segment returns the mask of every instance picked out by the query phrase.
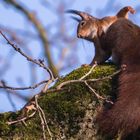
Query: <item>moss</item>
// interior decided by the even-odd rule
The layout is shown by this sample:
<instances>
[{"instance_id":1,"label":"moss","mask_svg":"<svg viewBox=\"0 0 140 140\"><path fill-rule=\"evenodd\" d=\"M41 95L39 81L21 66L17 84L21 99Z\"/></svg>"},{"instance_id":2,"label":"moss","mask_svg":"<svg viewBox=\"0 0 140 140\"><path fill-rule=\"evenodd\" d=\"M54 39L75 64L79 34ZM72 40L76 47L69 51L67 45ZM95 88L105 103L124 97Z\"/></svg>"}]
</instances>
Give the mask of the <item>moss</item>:
<instances>
[{"instance_id":1,"label":"moss","mask_svg":"<svg viewBox=\"0 0 140 140\"><path fill-rule=\"evenodd\" d=\"M95 67L93 71L86 79L101 78L105 76L107 76L113 73L116 69L117 68L113 65L103 64L105 65ZM66 81L71 80L75 80L80 78L88 72L91 68L90 66L83 66L73 71L65 77L60 79L57 84L58 86L58 84L63 82Z\"/></svg>"},{"instance_id":2,"label":"moss","mask_svg":"<svg viewBox=\"0 0 140 140\"><path fill-rule=\"evenodd\" d=\"M66 90L55 93L45 94L39 98L39 103L43 110L44 110L48 124L56 139L62 132L64 136L65 134L66 139L70 139L75 138L78 134L81 128L81 123L83 123L83 119L86 115L86 111L89 105L89 104L93 104L93 106L92 111L95 112L99 105L100 105L97 99L93 93L82 83L75 83L65 86ZM42 138L42 134L41 123L39 118L37 114L34 118L33 118L27 121L26 120L27 125L26 127L21 123L14 125L8 126L5 121L12 120L16 120L17 116L19 117L21 115L21 111L17 113L5 113L0 116L0 126L2 126L0 129L0 136L1 138L5 138L9 136L12 138L16 138L27 139L38 139ZM100 78L112 74L116 69L116 67L111 65L103 65L105 66L100 66L96 67L93 71L86 79ZM112 85L111 87L112 80L110 79L106 79L106 80L93 83L89 83L96 91L98 93L102 95L109 96L109 95L112 90ZM82 67L75 70L63 78L60 78L53 88L54 88L61 83L65 81L71 80L78 79L88 72L91 68L91 67L87 66L89 67Z\"/></svg>"}]
</instances>

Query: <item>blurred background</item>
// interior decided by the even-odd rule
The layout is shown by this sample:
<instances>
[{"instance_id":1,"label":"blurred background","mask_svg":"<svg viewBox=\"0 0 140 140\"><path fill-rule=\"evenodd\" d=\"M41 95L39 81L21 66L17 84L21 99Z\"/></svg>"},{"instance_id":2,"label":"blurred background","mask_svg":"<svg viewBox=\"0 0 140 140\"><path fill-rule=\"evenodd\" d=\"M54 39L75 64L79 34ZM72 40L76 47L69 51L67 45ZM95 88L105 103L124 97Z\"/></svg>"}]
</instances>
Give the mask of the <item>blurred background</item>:
<instances>
[{"instance_id":1,"label":"blurred background","mask_svg":"<svg viewBox=\"0 0 140 140\"><path fill-rule=\"evenodd\" d=\"M89 64L94 56L94 49L93 44L87 41L81 39L77 39L76 33L77 29L77 22L73 20L70 16L71 15L64 12L69 9L74 9L87 12L94 16L99 18L110 15L114 15L123 7L128 5L133 7L136 11L136 15L129 15L130 19L136 24L140 25L139 21L140 17L140 5L138 0L99 0L54 0L56 1L48 0L0 0L0 29L9 39L12 42L22 49L26 54L35 59L43 59L46 65L53 70L54 75L64 76L68 73L84 64ZM12 48L9 46L2 36L0 36L0 80L5 82L7 85L15 87L23 87L32 85L43 80L47 80L49 75L43 70L37 66L29 62ZM26 102L33 96L43 88L41 87L33 90L22 91L15 91L3 89L0 89L0 112L10 111L14 111L18 110L25 105Z\"/></svg>"}]
</instances>

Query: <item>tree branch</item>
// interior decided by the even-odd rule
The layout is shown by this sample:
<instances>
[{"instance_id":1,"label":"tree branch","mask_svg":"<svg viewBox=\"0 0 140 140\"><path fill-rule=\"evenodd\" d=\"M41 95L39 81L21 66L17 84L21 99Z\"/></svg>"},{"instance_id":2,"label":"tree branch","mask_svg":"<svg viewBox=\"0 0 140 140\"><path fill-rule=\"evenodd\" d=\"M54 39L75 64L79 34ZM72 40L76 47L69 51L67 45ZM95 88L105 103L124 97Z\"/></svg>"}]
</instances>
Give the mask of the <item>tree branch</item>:
<instances>
[{"instance_id":1,"label":"tree branch","mask_svg":"<svg viewBox=\"0 0 140 140\"><path fill-rule=\"evenodd\" d=\"M14 87L8 86L4 83L6 82L1 81L2 86L1 84L0 87L1 88L13 90L23 90L34 89L38 87L43 84L47 83L48 81L49 80L46 80L42 81L34 85L26 87Z\"/></svg>"},{"instance_id":2,"label":"tree branch","mask_svg":"<svg viewBox=\"0 0 140 140\"><path fill-rule=\"evenodd\" d=\"M21 52L21 49L17 47L18 46L14 44L10 41L8 39L0 30L0 34L4 37L8 44L12 47L24 57L29 61L41 67L47 71L50 75L50 79L54 79L53 73L52 72L49 68L45 66L44 61L39 59L40 60L33 59L25 54L22 50Z\"/></svg>"},{"instance_id":3,"label":"tree branch","mask_svg":"<svg viewBox=\"0 0 140 140\"><path fill-rule=\"evenodd\" d=\"M52 60L49 48L49 44L46 33L45 29L41 23L34 14L30 12L22 6L19 4L14 0L5 0L5 3L6 1L9 5L10 4L18 10L20 11L31 21L38 32L43 45L45 50L45 53L47 57L48 64L54 75L56 78L58 75L58 73L52 61Z\"/></svg>"}]
</instances>

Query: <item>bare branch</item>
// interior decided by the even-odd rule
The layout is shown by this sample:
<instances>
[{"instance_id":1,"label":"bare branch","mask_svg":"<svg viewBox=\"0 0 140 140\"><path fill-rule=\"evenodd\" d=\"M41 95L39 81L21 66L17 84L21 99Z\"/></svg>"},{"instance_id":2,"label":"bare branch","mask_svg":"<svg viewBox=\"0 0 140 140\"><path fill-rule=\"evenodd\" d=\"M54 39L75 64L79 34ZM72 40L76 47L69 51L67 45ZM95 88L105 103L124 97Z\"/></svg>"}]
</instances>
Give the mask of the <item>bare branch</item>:
<instances>
[{"instance_id":1,"label":"bare branch","mask_svg":"<svg viewBox=\"0 0 140 140\"><path fill-rule=\"evenodd\" d=\"M53 139L53 137L47 122L46 119L45 114L43 110L39 105L38 107L39 109L42 114L44 121L45 124L48 132L50 136L51 140Z\"/></svg>"},{"instance_id":2,"label":"bare branch","mask_svg":"<svg viewBox=\"0 0 140 140\"><path fill-rule=\"evenodd\" d=\"M100 78L96 79L80 80L81 79L76 80L72 80L66 81L62 83L57 86L57 89L60 89L64 86L68 84L75 83L84 83L85 81L88 82L93 82L102 81L108 79L110 79L114 76L120 73L122 71L120 70L117 71L112 74L111 75ZM87 75L87 74L86 73L86 75ZM84 76L83 75L83 77L84 77Z\"/></svg>"},{"instance_id":3,"label":"bare branch","mask_svg":"<svg viewBox=\"0 0 140 140\"><path fill-rule=\"evenodd\" d=\"M39 105L38 102L38 95L35 95L35 103L37 110L39 114L39 116L41 120L42 129L43 133L43 140L46 140L45 127L46 124L46 127L50 136L51 140L53 139L53 137L48 125L46 119L45 114L43 110Z\"/></svg>"},{"instance_id":4,"label":"bare branch","mask_svg":"<svg viewBox=\"0 0 140 140\"><path fill-rule=\"evenodd\" d=\"M17 111L17 109L13 99L12 98L12 97L9 91L7 89L6 91L7 99L9 100L9 104L10 102L12 109L13 107L13 111Z\"/></svg>"},{"instance_id":5,"label":"bare branch","mask_svg":"<svg viewBox=\"0 0 140 140\"><path fill-rule=\"evenodd\" d=\"M49 80L46 80L42 81L32 86L26 87L11 87L6 85L4 81L1 81L2 86L1 84L0 87L1 88L13 90L23 90L34 89L38 87L43 84L47 83Z\"/></svg>"},{"instance_id":6,"label":"bare branch","mask_svg":"<svg viewBox=\"0 0 140 140\"><path fill-rule=\"evenodd\" d=\"M50 78L53 79L54 79L53 73L52 72L49 68L45 66L44 61L43 61L39 59L40 60L33 59L25 54L22 50L21 52L21 49L17 47L18 46L14 44L10 41L9 40L0 30L0 34L4 37L8 44L12 47L24 57L29 61L41 67L47 71L50 75Z\"/></svg>"},{"instance_id":7,"label":"bare branch","mask_svg":"<svg viewBox=\"0 0 140 140\"><path fill-rule=\"evenodd\" d=\"M8 125L16 124L17 123L22 122L31 118L36 114L36 111L34 111L31 115L24 117L18 120L12 121L7 122Z\"/></svg>"},{"instance_id":8,"label":"bare branch","mask_svg":"<svg viewBox=\"0 0 140 140\"><path fill-rule=\"evenodd\" d=\"M8 1L4 1L10 4L16 8L16 9L20 11L31 21L38 32L43 45L45 50L45 53L47 57L49 66L51 69L55 77L59 76L58 75L58 73L52 61L52 60L49 48L49 44L46 33L45 29L42 24L37 18L35 14L30 12L22 6L19 4L14 0L6 0Z\"/></svg>"},{"instance_id":9,"label":"bare branch","mask_svg":"<svg viewBox=\"0 0 140 140\"><path fill-rule=\"evenodd\" d=\"M89 75L90 75L93 70L97 65L97 63L95 63L90 70L90 71L80 78L79 80L83 80L84 79Z\"/></svg>"},{"instance_id":10,"label":"bare branch","mask_svg":"<svg viewBox=\"0 0 140 140\"><path fill-rule=\"evenodd\" d=\"M58 91L59 90L64 86L68 84L75 83L85 83L85 84L95 95L98 99L104 100L109 103L113 104L113 102L108 100L105 98L101 96L97 93L96 92L88 83L89 82L93 82L102 81L108 79L112 79L112 77L120 73L122 71L120 70L119 70L108 76L106 76L102 78L95 79L81 80L83 79L89 75L90 73L91 75L92 70L95 68L96 64L90 69L90 71L83 76L83 77L78 80L70 80L62 83L57 86Z\"/></svg>"},{"instance_id":11,"label":"bare branch","mask_svg":"<svg viewBox=\"0 0 140 140\"><path fill-rule=\"evenodd\" d=\"M26 102L29 101L29 97L27 97L18 92L14 90L10 90L5 88L3 90L14 96L15 96L20 99L21 99Z\"/></svg>"},{"instance_id":12,"label":"bare branch","mask_svg":"<svg viewBox=\"0 0 140 140\"><path fill-rule=\"evenodd\" d=\"M98 94L86 81L84 82L87 87L92 91L97 98L98 99L100 99L109 103L114 104L112 101L110 101L103 97Z\"/></svg>"},{"instance_id":13,"label":"bare branch","mask_svg":"<svg viewBox=\"0 0 140 140\"><path fill-rule=\"evenodd\" d=\"M40 112L38 103L37 98L38 96L36 94L35 98L35 102L38 113L41 121L42 130L43 136L43 140L46 140L45 127L44 119L43 118L41 112Z\"/></svg>"}]
</instances>

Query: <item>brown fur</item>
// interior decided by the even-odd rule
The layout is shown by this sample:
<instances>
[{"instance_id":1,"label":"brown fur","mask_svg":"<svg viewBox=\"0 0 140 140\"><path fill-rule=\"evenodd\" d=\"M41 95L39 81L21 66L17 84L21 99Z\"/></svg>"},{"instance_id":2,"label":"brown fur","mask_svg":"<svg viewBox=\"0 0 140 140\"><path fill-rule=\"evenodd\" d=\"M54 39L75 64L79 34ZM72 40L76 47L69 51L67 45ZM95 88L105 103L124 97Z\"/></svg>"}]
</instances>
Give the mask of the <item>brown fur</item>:
<instances>
[{"instance_id":1,"label":"brown fur","mask_svg":"<svg viewBox=\"0 0 140 140\"><path fill-rule=\"evenodd\" d=\"M140 27L139 27L128 20L124 19L120 19L114 23L108 30L106 34L103 43L104 41L104 49L110 49L112 52L116 62L120 67L125 64L126 66L126 70L121 72L119 76L119 84L117 101L115 103L111 108L112 109L104 109L102 113L100 113L97 117L97 121L99 125L100 130L104 133L108 133L112 136L118 134L116 133L121 132L122 136L122 139L132 132L136 131L140 126Z\"/></svg>"},{"instance_id":2,"label":"brown fur","mask_svg":"<svg viewBox=\"0 0 140 140\"><path fill-rule=\"evenodd\" d=\"M118 15L114 16L111 16L105 17L101 19L93 18L90 15L86 20L82 20L79 24L77 30L77 36L81 38L83 38L90 41L94 43L95 49L95 56L91 63L92 66L95 62L95 61L99 64L106 61L110 56L111 55L109 51L107 50L102 49L102 47L100 43L100 40L110 26L112 24L120 18L128 18L128 12L132 13L133 15L135 12L135 11L132 7L128 6L123 8L116 14Z\"/></svg>"}]
</instances>

